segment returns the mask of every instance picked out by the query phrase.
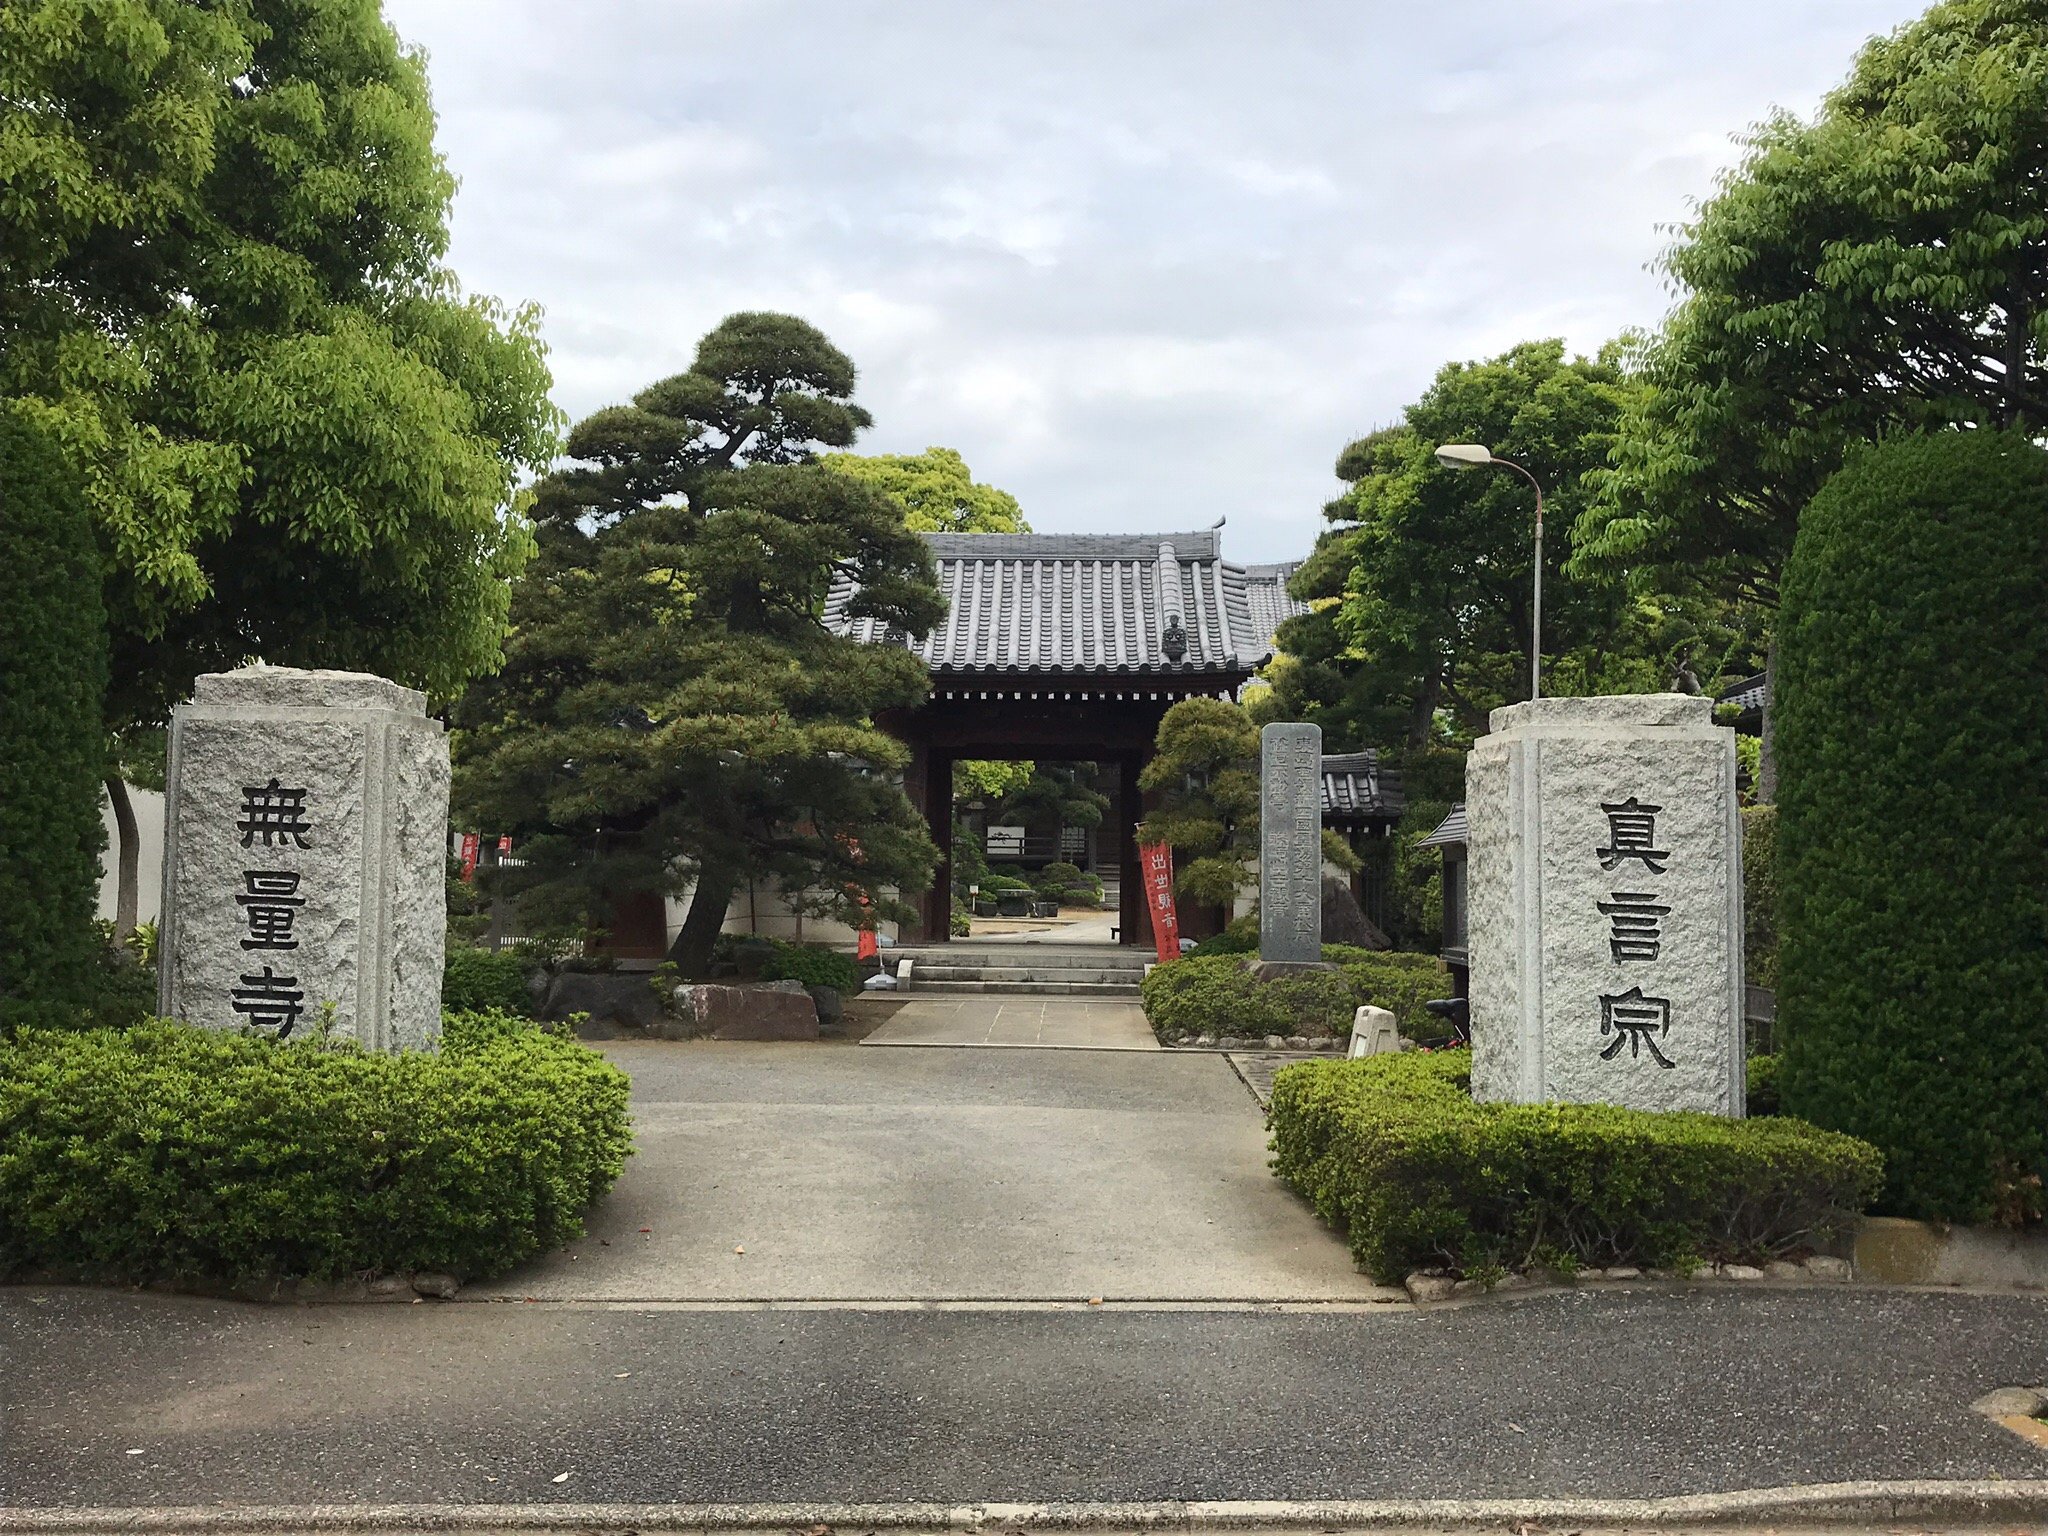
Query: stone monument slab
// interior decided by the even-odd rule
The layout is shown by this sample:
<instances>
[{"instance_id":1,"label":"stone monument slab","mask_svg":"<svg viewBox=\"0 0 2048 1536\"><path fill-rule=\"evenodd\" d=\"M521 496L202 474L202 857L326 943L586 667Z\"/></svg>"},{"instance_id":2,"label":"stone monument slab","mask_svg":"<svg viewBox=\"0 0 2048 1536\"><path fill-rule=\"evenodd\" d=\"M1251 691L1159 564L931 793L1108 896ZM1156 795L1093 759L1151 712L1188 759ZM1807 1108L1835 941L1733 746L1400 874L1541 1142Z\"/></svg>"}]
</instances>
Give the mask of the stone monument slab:
<instances>
[{"instance_id":1,"label":"stone monument slab","mask_svg":"<svg viewBox=\"0 0 2048 1536\"><path fill-rule=\"evenodd\" d=\"M1260 967L1314 967L1322 964L1321 729L1313 724L1275 721L1261 730Z\"/></svg>"},{"instance_id":2,"label":"stone monument slab","mask_svg":"<svg viewBox=\"0 0 2048 1536\"><path fill-rule=\"evenodd\" d=\"M370 674L258 667L198 677L192 702L173 710L165 808L165 853L159 941L161 1013L198 1025L254 1027L279 1038L303 1038L332 1008L333 1031L379 1050L431 1047L440 1037L450 756L442 725L426 715L424 695Z\"/></svg>"},{"instance_id":3,"label":"stone monument slab","mask_svg":"<svg viewBox=\"0 0 2048 1536\"><path fill-rule=\"evenodd\" d=\"M1734 732L1712 724L1710 700L1671 694L1542 700L1498 709L1467 762L1470 903L1468 931L1474 1096L1485 1100L1602 1102L1649 1110L1689 1109L1739 1117L1745 1110L1742 1003L1742 889Z\"/></svg>"}]
</instances>

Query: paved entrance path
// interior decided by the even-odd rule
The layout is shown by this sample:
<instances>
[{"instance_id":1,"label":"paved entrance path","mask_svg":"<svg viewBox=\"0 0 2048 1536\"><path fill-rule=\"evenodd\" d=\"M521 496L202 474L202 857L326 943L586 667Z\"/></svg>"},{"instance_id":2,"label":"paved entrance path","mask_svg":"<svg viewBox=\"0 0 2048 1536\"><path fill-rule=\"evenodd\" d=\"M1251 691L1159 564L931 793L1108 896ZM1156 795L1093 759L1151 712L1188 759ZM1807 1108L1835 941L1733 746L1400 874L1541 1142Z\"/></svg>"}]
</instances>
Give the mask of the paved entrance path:
<instances>
[{"instance_id":1,"label":"paved entrance path","mask_svg":"<svg viewBox=\"0 0 2048 1536\"><path fill-rule=\"evenodd\" d=\"M1153 1051L1161 1049L1138 1004L1123 1002L1082 1001L1056 997L949 994L920 997L912 993L884 1024L866 1036L862 1043L871 1046L981 1046Z\"/></svg>"},{"instance_id":2,"label":"paved entrance path","mask_svg":"<svg viewBox=\"0 0 2048 1536\"><path fill-rule=\"evenodd\" d=\"M727 1042L609 1042L601 1048L633 1075L638 1153L574 1247L465 1297L702 1301L708 1299L1364 1299L1391 1295L1356 1272L1345 1248L1268 1169L1262 1113L1221 1056L1130 1051L906 1049Z\"/></svg>"},{"instance_id":3,"label":"paved entrance path","mask_svg":"<svg viewBox=\"0 0 2048 1536\"><path fill-rule=\"evenodd\" d=\"M1868 1478L2048 1478L2048 1456L1968 1408L1987 1389L2039 1377L2048 1355L2048 1300L1822 1289L1636 1287L1496 1300L1434 1313L1393 1306L1332 1315L1198 1311L694 1311L576 1305L275 1308L147 1294L0 1289L0 1502L27 1506L420 1501L517 1504L796 1501L1661 1496Z\"/></svg>"}]
</instances>

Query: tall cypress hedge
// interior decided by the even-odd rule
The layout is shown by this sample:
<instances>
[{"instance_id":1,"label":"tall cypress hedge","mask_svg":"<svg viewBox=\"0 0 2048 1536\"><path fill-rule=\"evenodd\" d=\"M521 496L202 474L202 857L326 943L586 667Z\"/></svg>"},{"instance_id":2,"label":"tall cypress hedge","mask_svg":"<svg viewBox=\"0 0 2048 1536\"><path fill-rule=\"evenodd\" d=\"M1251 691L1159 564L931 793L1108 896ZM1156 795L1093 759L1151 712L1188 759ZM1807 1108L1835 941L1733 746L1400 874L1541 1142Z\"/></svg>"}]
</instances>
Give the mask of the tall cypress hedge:
<instances>
[{"instance_id":1,"label":"tall cypress hedge","mask_svg":"<svg viewBox=\"0 0 2048 1536\"><path fill-rule=\"evenodd\" d=\"M2013 433L1964 431L1895 440L1867 451L1838 473L1806 509L1784 577L1775 701L1780 790L1782 1100L1785 1112L1877 1143L1887 1158L1884 1207L1904 1215L1970 1222L2039 1219L2048 1164L2048 454Z\"/></svg>"},{"instance_id":2,"label":"tall cypress hedge","mask_svg":"<svg viewBox=\"0 0 2048 1536\"><path fill-rule=\"evenodd\" d=\"M98 964L98 939L93 926L103 832L99 800L107 754L102 712L109 668L100 572L91 526L75 481L54 445L19 410L0 405L0 1024L59 1020L91 1001Z\"/></svg>"}]
</instances>

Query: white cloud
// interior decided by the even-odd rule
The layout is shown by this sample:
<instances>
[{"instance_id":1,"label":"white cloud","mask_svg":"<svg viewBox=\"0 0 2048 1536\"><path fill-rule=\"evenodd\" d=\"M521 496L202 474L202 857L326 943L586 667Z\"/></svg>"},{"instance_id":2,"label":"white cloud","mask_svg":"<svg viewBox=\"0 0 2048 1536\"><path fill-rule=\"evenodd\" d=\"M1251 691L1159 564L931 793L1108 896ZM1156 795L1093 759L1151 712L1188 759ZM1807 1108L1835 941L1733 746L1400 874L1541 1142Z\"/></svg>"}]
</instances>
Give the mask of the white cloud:
<instances>
[{"instance_id":1,"label":"white cloud","mask_svg":"<svg viewBox=\"0 0 2048 1536\"><path fill-rule=\"evenodd\" d=\"M550 0L386 0L401 35L428 48L445 155L460 178L451 260L468 286L545 306L560 406L579 416L686 364L699 335L733 309L780 308L811 317L856 359L875 452L953 445L1048 531L1201 527L1229 513L1228 549L1244 560L1298 556L1314 536L1336 453L1355 433L1394 420L1442 363L1556 333L1587 352L1624 327L1654 323L1669 300L1648 264L1736 152L1730 137L1780 104L1805 113L1846 70L1858 42L1917 13L1921 0L1476 0L1419 8L1398 0L1034 0L1030 5L963 5L943 0L619 0L569 7Z\"/></svg>"}]
</instances>

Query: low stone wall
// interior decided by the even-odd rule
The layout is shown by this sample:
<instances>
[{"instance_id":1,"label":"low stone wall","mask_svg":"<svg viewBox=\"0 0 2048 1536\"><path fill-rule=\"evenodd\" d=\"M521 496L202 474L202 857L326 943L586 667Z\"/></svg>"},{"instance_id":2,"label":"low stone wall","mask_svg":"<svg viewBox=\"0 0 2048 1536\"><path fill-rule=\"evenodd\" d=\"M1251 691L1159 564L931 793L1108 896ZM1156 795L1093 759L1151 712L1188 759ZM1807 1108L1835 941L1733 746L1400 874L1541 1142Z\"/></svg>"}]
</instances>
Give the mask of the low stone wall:
<instances>
[{"instance_id":1,"label":"low stone wall","mask_svg":"<svg viewBox=\"0 0 2048 1536\"><path fill-rule=\"evenodd\" d=\"M1858 1231L1852 1251L1856 1277L1864 1281L1908 1285L2048 1289L2048 1230L2021 1232L1990 1228L1950 1227L1898 1218L1868 1217Z\"/></svg>"}]
</instances>

